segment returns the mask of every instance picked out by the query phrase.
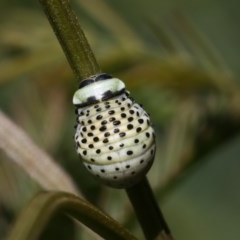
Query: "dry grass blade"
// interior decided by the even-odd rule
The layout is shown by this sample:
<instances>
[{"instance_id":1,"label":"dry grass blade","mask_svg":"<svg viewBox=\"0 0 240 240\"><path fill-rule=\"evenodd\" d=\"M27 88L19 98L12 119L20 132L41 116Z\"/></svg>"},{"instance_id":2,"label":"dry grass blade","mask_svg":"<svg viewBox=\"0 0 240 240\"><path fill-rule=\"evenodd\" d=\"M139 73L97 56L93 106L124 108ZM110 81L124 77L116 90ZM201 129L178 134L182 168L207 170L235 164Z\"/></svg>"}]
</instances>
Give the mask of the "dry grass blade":
<instances>
[{"instance_id":1,"label":"dry grass blade","mask_svg":"<svg viewBox=\"0 0 240 240\"><path fill-rule=\"evenodd\" d=\"M10 120L0 111L0 148L8 155L11 160L15 162L23 168L41 187L47 190L60 190L80 195L74 184L70 178L64 170L60 168L60 166L55 163L53 159L49 156L42 150L28 137L26 133L17 126Z\"/></svg>"}]
</instances>

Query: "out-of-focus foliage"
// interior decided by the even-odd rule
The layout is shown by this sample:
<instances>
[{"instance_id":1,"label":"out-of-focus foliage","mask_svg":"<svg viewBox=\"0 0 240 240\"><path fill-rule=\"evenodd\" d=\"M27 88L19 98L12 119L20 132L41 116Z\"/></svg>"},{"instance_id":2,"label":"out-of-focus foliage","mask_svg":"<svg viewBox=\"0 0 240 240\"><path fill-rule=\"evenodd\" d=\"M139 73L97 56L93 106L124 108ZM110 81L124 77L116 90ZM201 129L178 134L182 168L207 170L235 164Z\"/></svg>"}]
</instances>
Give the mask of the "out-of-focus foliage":
<instances>
[{"instance_id":1,"label":"out-of-focus foliage","mask_svg":"<svg viewBox=\"0 0 240 240\"><path fill-rule=\"evenodd\" d=\"M158 135L158 151L154 165L149 174L150 181L157 195L159 203L163 205L165 215L177 240L211 240L240 239L240 232L238 226L240 211L239 202L240 198L239 183L239 154L240 106L238 77L239 73L239 18L237 1L192 1L188 0L174 1L120 1L74 0L73 4L88 39L103 70L117 76L125 81L134 98L143 103L150 114ZM70 174L86 197L142 238L130 207L123 192L103 187L93 180L83 168L75 152L73 140L75 118L71 98L78 84L75 80L62 51L38 3L30 0L16 1L0 2L0 108L32 138L35 142L49 153ZM22 207L39 188L28 176L26 172L14 163L1 150L0 160L0 239L5 236L12 222ZM91 239L80 232L81 239ZM51 170L46 168L46 174L51 174Z\"/></svg>"}]
</instances>

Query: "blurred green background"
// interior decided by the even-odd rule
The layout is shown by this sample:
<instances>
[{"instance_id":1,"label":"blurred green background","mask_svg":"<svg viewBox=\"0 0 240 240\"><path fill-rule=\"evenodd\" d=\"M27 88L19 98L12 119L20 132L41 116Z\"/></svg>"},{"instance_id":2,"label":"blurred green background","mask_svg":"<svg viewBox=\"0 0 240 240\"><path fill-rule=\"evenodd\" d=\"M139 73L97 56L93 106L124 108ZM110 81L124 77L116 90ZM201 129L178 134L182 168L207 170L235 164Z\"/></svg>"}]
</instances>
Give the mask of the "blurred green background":
<instances>
[{"instance_id":1,"label":"blurred green background","mask_svg":"<svg viewBox=\"0 0 240 240\"><path fill-rule=\"evenodd\" d=\"M193 1L189 0L151 1L133 0L126 1L108 0L73 0L72 5L78 16L82 26L103 71L115 75L125 81L134 98L144 106L150 114L157 133L158 141L158 150L155 162L148 176L155 193L176 240L240 240L240 177L239 173L240 137L240 109L239 88L240 60L239 2L232 0ZM75 119L72 96L78 85L39 3L31 0L0 1L0 108L33 139L43 149L47 151L74 179L86 198L107 212L128 228L141 239L142 237L139 227L133 219L133 214L124 192L100 186L84 169L75 151L73 139ZM28 175L26 171L18 166L0 150L0 239L4 239L20 210L40 188ZM78 239L92 239L81 232Z\"/></svg>"}]
</instances>

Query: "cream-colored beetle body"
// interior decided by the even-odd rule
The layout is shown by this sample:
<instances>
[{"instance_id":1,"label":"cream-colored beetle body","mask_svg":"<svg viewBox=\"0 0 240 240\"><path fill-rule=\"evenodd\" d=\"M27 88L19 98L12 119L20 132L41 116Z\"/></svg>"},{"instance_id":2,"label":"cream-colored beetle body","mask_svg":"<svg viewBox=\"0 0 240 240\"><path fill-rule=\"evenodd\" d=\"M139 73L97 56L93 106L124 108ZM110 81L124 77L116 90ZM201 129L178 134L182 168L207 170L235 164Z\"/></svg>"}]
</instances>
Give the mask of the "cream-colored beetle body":
<instances>
[{"instance_id":1,"label":"cream-colored beetle body","mask_svg":"<svg viewBox=\"0 0 240 240\"><path fill-rule=\"evenodd\" d=\"M94 175L103 181L107 185L118 188L125 188L131 186L142 178L147 172L151 166L154 158L155 150L155 142L154 131L150 123L149 116L142 107L129 97L129 93L125 90L125 86L123 82L106 74L99 74L83 81L74 95L73 102L77 108L77 118L78 122L75 137L77 151L80 155L86 168Z\"/></svg>"}]
</instances>

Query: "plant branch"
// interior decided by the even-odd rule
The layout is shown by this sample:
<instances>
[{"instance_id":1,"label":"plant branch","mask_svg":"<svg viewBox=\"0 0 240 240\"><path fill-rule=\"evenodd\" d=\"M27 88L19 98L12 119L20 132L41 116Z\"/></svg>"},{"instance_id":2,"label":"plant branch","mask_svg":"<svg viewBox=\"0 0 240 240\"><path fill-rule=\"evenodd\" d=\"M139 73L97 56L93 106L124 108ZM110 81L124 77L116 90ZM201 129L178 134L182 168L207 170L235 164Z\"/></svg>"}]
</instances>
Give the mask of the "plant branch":
<instances>
[{"instance_id":1,"label":"plant branch","mask_svg":"<svg viewBox=\"0 0 240 240\"><path fill-rule=\"evenodd\" d=\"M71 67L73 71L77 77L77 79L81 80L95 74L100 72L100 68L90 47L82 30L80 26L77 18L70 6L69 1L65 0L39 0L42 5L44 10L53 29L63 49Z\"/></svg>"},{"instance_id":2,"label":"plant branch","mask_svg":"<svg viewBox=\"0 0 240 240\"><path fill-rule=\"evenodd\" d=\"M138 183L131 187L126 189L129 198L135 210L137 216L142 227L146 239L151 240L155 239L162 240L173 240L169 229L162 213L158 206L153 194L150 186L146 177Z\"/></svg>"}]
</instances>

